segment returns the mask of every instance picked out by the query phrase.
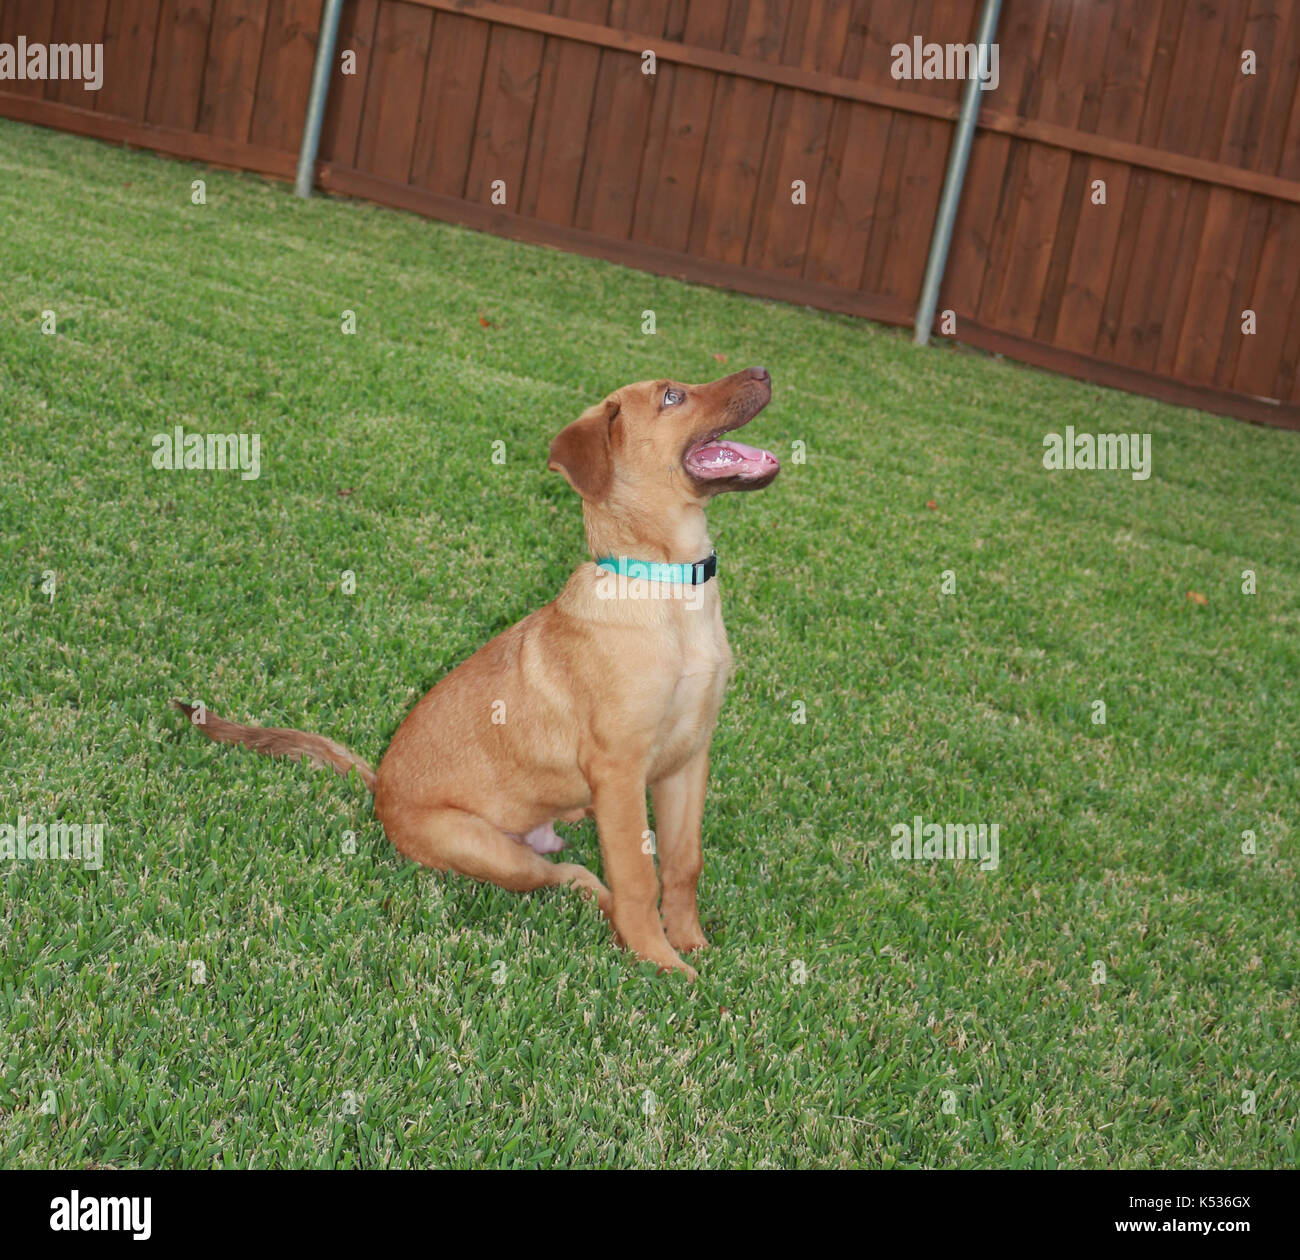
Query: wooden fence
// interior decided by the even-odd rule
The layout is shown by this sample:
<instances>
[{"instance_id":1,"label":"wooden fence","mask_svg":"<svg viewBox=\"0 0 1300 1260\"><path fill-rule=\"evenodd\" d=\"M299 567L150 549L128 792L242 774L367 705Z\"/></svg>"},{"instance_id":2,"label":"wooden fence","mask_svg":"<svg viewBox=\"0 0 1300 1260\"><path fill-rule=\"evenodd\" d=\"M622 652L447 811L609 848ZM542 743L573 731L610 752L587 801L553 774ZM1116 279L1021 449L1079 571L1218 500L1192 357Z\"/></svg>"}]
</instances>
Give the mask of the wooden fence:
<instances>
[{"instance_id":1,"label":"wooden fence","mask_svg":"<svg viewBox=\"0 0 1300 1260\"><path fill-rule=\"evenodd\" d=\"M445 0L346 0L321 149L320 184L326 189L671 275L901 324L913 319L962 86L953 80L895 80L890 72L894 44L973 41L979 0ZM1288 0L1006 0L998 32L1000 85L985 94L938 308L954 313L956 339L1069 374L1244 418L1300 428L1300 5ZM104 86L92 94L77 82L0 81L0 115L193 158L291 178L304 119L322 0L0 0L0 42L103 42ZM1253 50L1255 74L1243 72L1243 50ZM355 53L355 74L341 72L344 53Z\"/></svg>"}]
</instances>

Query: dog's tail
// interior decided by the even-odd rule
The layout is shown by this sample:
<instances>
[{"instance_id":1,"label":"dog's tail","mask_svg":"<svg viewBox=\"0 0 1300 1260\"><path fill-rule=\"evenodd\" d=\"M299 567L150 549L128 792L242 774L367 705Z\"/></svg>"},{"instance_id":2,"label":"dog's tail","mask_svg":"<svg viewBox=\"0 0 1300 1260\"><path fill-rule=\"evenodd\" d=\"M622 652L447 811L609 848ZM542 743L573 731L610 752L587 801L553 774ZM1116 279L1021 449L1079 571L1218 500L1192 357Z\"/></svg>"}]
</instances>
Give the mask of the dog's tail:
<instances>
[{"instance_id":1,"label":"dog's tail","mask_svg":"<svg viewBox=\"0 0 1300 1260\"><path fill-rule=\"evenodd\" d=\"M216 742L238 744L267 755L305 758L318 768L328 765L344 776L354 767L370 792L375 792L376 773L367 763L340 744L321 735L288 728L270 728L237 724L204 710L200 721L195 719L196 706L172 699L172 706L182 712L210 739Z\"/></svg>"}]
</instances>

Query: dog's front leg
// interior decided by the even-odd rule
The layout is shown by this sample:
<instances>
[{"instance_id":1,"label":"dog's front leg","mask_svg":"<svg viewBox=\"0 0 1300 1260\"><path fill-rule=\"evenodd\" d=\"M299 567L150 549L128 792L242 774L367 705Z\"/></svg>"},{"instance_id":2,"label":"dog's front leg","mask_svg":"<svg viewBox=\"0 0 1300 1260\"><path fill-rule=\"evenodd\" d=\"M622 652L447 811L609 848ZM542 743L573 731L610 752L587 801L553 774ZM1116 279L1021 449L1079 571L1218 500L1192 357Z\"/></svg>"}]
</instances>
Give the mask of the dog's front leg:
<instances>
[{"instance_id":1,"label":"dog's front leg","mask_svg":"<svg viewBox=\"0 0 1300 1260\"><path fill-rule=\"evenodd\" d=\"M640 958L657 964L661 969L681 971L694 980L696 972L681 960L667 940L658 910L659 889L648 831L645 778L640 764L608 762L592 766L589 777L606 881L611 895L610 917L618 935Z\"/></svg>"},{"instance_id":2,"label":"dog's front leg","mask_svg":"<svg viewBox=\"0 0 1300 1260\"><path fill-rule=\"evenodd\" d=\"M698 918L697 885L702 868L702 820L708 773L708 751L707 746L676 772L651 785L659 861L663 885L662 916L668 941L675 949L685 952L704 948L708 945Z\"/></svg>"}]
</instances>

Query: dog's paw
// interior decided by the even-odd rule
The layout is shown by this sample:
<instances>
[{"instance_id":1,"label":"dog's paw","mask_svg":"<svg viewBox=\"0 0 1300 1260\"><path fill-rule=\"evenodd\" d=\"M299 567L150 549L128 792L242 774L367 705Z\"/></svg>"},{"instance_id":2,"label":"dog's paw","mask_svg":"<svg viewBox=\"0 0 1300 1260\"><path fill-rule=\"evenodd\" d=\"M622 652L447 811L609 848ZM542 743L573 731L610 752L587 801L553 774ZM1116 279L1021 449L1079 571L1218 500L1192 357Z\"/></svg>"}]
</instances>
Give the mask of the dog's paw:
<instances>
[{"instance_id":1,"label":"dog's paw","mask_svg":"<svg viewBox=\"0 0 1300 1260\"><path fill-rule=\"evenodd\" d=\"M671 963L659 963L658 970L659 975L670 974L683 974L687 981L694 982L698 977L697 971L679 958L675 958Z\"/></svg>"},{"instance_id":2,"label":"dog's paw","mask_svg":"<svg viewBox=\"0 0 1300 1260\"><path fill-rule=\"evenodd\" d=\"M602 914L608 916L612 909L612 900L609 890L601 880L586 868L578 864L557 863L556 868L559 881L577 890L586 898L595 900Z\"/></svg>"},{"instance_id":3,"label":"dog's paw","mask_svg":"<svg viewBox=\"0 0 1300 1260\"><path fill-rule=\"evenodd\" d=\"M670 948L664 948L662 942L658 948L651 946L643 950L632 949L639 962L655 965L658 975L681 973L690 981L697 980L697 971L685 962ZM614 937L615 945L626 948L625 942L616 930Z\"/></svg>"},{"instance_id":4,"label":"dog's paw","mask_svg":"<svg viewBox=\"0 0 1300 1260\"><path fill-rule=\"evenodd\" d=\"M666 924L665 931L670 944L680 953L688 953L705 950L710 946L699 924L695 923L678 925Z\"/></svg>"}]
</instances>

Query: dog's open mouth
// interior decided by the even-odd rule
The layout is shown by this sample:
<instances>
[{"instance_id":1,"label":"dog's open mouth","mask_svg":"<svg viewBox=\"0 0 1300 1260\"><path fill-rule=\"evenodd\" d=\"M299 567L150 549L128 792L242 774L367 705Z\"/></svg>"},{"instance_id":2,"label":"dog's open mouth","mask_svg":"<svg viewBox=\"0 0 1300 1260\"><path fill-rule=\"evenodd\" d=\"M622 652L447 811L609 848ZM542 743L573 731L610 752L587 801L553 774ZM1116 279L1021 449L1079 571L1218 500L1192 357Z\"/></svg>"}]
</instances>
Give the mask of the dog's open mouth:
<instances>
[{"instance_id":1,"label":"dog's open mouth","mask_svg":"<svg viewBox=\"0 0 1300 1260\"><path fill-rule=\"evenodd\" d=\"M702 481L736 477L748 481L769 478L779 472L780 466L777 458L772 452L720 437L712 437L705 440L688 449L683 462L690 474Z\"/></svg>"},{"instance_id":2,"label":"dog's open mouth","mask_svg":"<svg viewBox=\"0 0 1300 1260\"><path fill-rule=\"evenodd\" d=\"M724 408L725 422L696 439L682 454L682 466L694 482L711 484L718 490L763 488L771 482L780 471L780 462L770 450L750 446L725 436L747 424L766 407L771 398L771 379L765 369L755 368L715 384L731 385L739 378L744 378L740 387L733 390Z\"/></svg>"}]
</instances>

